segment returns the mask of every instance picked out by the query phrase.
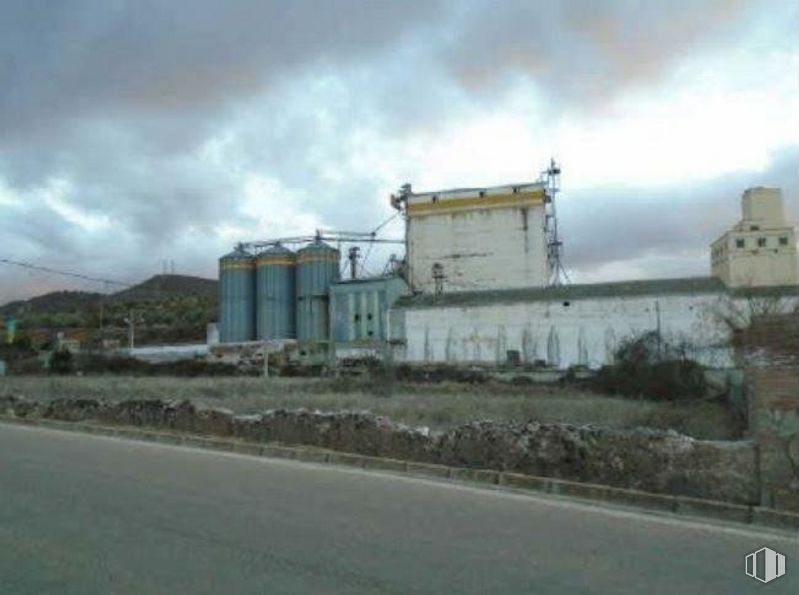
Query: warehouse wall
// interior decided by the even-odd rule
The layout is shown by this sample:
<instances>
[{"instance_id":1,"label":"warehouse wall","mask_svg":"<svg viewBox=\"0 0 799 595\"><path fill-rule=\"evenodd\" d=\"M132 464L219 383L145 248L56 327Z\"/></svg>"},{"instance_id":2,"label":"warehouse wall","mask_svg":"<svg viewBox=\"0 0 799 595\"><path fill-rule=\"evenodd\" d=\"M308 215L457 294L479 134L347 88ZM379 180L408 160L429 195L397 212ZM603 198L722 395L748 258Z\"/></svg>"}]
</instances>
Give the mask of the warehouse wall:
<instances>
[{"instance_id":1,"label":"warehouse wall","mask_svg":"<svg viewBox=\"0 0 799 595\"><path fill-rule=\"evenodd\" d=\"M455 307L443 306L404 308L391 315L403 323L406 345L399 357L409 362L470 362L494 364L507 362L509 350L518 350L523 362L530 363L540 360L562 369L574 365L583 365L596 368L611 362L613 353L622 339L657 329L659 312L661 332L664 341L684 342L690 347L688 356L710 367L730 367L734 361L729 343L729 327L718 318L733 308L744 315L751 304L745 299L733 299L721 293L650 295L630 297L608 297L517 303L491 303ZM796 302L796 297L781 301L781 308L790 309Z\"/></svg>"},{"instance_id":2,"label":"warehouse wall","mask_svg":"<svg viewBox=\"0 0 799 595\"><path fill-rule=\"evenodd\" d=\"M384 340L388 338L388 310L398 297L408 292L408 287L404 280L398 277L381 277L344 281L331 285L331 300L330 305L331 313L332 335L335 342L342 343L365 341Z\"/></svg>"}]
</instances>

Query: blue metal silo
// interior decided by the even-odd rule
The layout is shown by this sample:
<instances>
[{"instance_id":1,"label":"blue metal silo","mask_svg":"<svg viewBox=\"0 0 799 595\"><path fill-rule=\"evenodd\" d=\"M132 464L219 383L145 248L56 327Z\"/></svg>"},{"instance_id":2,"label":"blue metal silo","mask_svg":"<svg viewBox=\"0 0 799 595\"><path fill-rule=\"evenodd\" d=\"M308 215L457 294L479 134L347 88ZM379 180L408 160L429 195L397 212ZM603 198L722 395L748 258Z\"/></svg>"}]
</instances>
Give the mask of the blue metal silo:
<instances>
[{"instance_id":1,"label":"blue metal silo","mask_svg":"<svg viewBox=\"0 0 799 595\"><path fill-rule=\"evenodd\" d=\"M256 336L260 340L296 338L295 313L295 270L297 257L294 252L278 244L259 254L256 259Z\"/></svg>"},{"instance_id":2,"label":"blue metal silo","mask_svg":"<svg viewBox=\"0 0 799 595\"><path fill-rule=\"evenodd\" d=\"M296 307L297 337L300 342L325 341L329 339L329 292L331 283L339 279L340 252L319 239L297 251L296 285L297 309Z\"/></svg>"},{"instance_id":3,"label":"blue metal silo","mask_svg":"<svg viewBox=\"0 0 799 595\"><path fill-rule=\"evenodd\" d=\"M227 343L250 341L255 339L255 280L254 257L238 246L233 252L219 258L219 322L220 342Z\"/></svg>"}]
</instances>

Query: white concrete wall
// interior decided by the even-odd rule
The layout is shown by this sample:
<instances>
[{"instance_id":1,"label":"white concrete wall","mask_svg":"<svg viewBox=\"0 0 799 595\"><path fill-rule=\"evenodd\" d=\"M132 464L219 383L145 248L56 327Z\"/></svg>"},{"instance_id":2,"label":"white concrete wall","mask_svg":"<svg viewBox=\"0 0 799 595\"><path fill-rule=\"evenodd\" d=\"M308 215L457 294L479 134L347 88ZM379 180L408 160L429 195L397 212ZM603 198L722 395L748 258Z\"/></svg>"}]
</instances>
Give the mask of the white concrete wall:
<instances>
[{"instance_id":1,"label":"white concrete wall","mask_svg":"<svg viewBox=\"0 0 799 595\"><path fill-rule=\"evenodd\" d=\"M435 286L431 271L434 263L443 265L446 278L444 285L445 291L459 291L544 286L547 281L546 243L544 233L544 206L525 206L508 208L490 208L423 215L410 218L408 225L408 255L411 279L415 289L433 293Z\"/></svg>"},{"instance_id":2,"label":"white concrete wall","mask_svg":"<svg viewBox=\"0 0 799 595\"><path fill-rule=\"evenodd\" d=\"M134 358L154 362L178 361L176 360L200 358L207 356L209 352L209 344L198 344L163 345L153 346L135 347L132 349L127 349L119 350L119 352Z\"/></svg>"},{"instance_id":3,"label":"white concrete wall","mask_svg":"<svg viewBox=\"0 0 799 595\"><path fill-rule=\"evenodd\" d=\"M657 329L658 307L660 311L661 335L664 341L676 342L683 341L694 347L687 355L710 367L726 367L732 365L732 353L728 343L729 328L719 321L719 314L736 311L740 320L752 307L745 299L733 301L724 294L701 294L610 298L572 299L567 307L564 301L535 301L511 304L486 304L481 306L409 308L403 310L406 346L398 358L410 362L505 363L508 349L520 350L522 361L530 363L540 359L560 369L580 364L595 368L612 361L612 355L621 340ZM780 307L790 309L797 303L795 297L779 300Z\"/></svg>"}]
</instances>

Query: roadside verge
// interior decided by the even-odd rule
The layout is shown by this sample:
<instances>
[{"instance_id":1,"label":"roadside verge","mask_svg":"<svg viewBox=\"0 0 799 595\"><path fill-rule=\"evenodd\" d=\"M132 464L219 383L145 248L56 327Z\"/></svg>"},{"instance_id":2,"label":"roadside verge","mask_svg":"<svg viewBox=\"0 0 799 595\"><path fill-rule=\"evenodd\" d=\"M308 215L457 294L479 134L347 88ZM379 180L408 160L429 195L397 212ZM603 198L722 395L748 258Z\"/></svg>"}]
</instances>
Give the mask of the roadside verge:
<instances>
[{"instance_id":1,"label":"roadside verge","mask_svg":"<svg viewBox=\"0 0 799 595\"><path fill-rule=\"evenodd\" d=\"M22 425L35 426L144 441L238 453L245 455L287 459L306 462L333 464L446 480L462 481L482 485L490 485L505 489L533 492L636 508L658 513L666 513L794 531L799 530L799 514L760 507L681 496L658 494L636 490L493 470L456 467L444 465L370 456L306 446L289 446L278 443L261 443L224 437L215 437L136 427L35 418L15 417L0 415L0 422Z\"/></svg>"}]
</instances>

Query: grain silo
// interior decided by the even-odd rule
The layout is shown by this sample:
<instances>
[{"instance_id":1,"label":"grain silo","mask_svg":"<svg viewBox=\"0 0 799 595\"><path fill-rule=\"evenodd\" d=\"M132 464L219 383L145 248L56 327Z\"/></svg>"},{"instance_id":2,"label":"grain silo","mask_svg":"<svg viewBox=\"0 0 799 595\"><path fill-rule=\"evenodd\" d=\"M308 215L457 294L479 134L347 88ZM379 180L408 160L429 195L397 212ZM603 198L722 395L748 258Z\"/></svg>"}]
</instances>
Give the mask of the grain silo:
<instances>
[{"instance_id":1,"label":"grain silo","mask_svg":"<svg viewBox=\"0 0 799 595\"><path fill-rule=\"evenodd\" d=\"M256 335L258 340L288 339L296 337L295 314L295 282L296 254L283 246L276 244L258 255L256 260Z\"/></svg>"},{"instance_id":2,"label":"grain silo","mask_svg":"<svg viewBox=\"0 0 799 595\"><path fill-rule=\"evenodd\" d=\"M329 292L331 283L339 279L340 252L318 239L297 252L296 283L296 292L297 304L296 309L297 339L302 342L325 341L329 339Z\"/></svg>"},{"instance_id":3,"label":"grain silo","mask_svg":"<svg viewBox=\"0 0 799 595\"><path fill-rule=\"evenodd\" d=\"M254 257L238 246L234 251L220 258L219 263L219 286L220 296L219 303L220 341L224 343L231 343L255 340L255 305L254 301L255 293L254 288L255 280Z\"/></svg>"}]
</instances>

